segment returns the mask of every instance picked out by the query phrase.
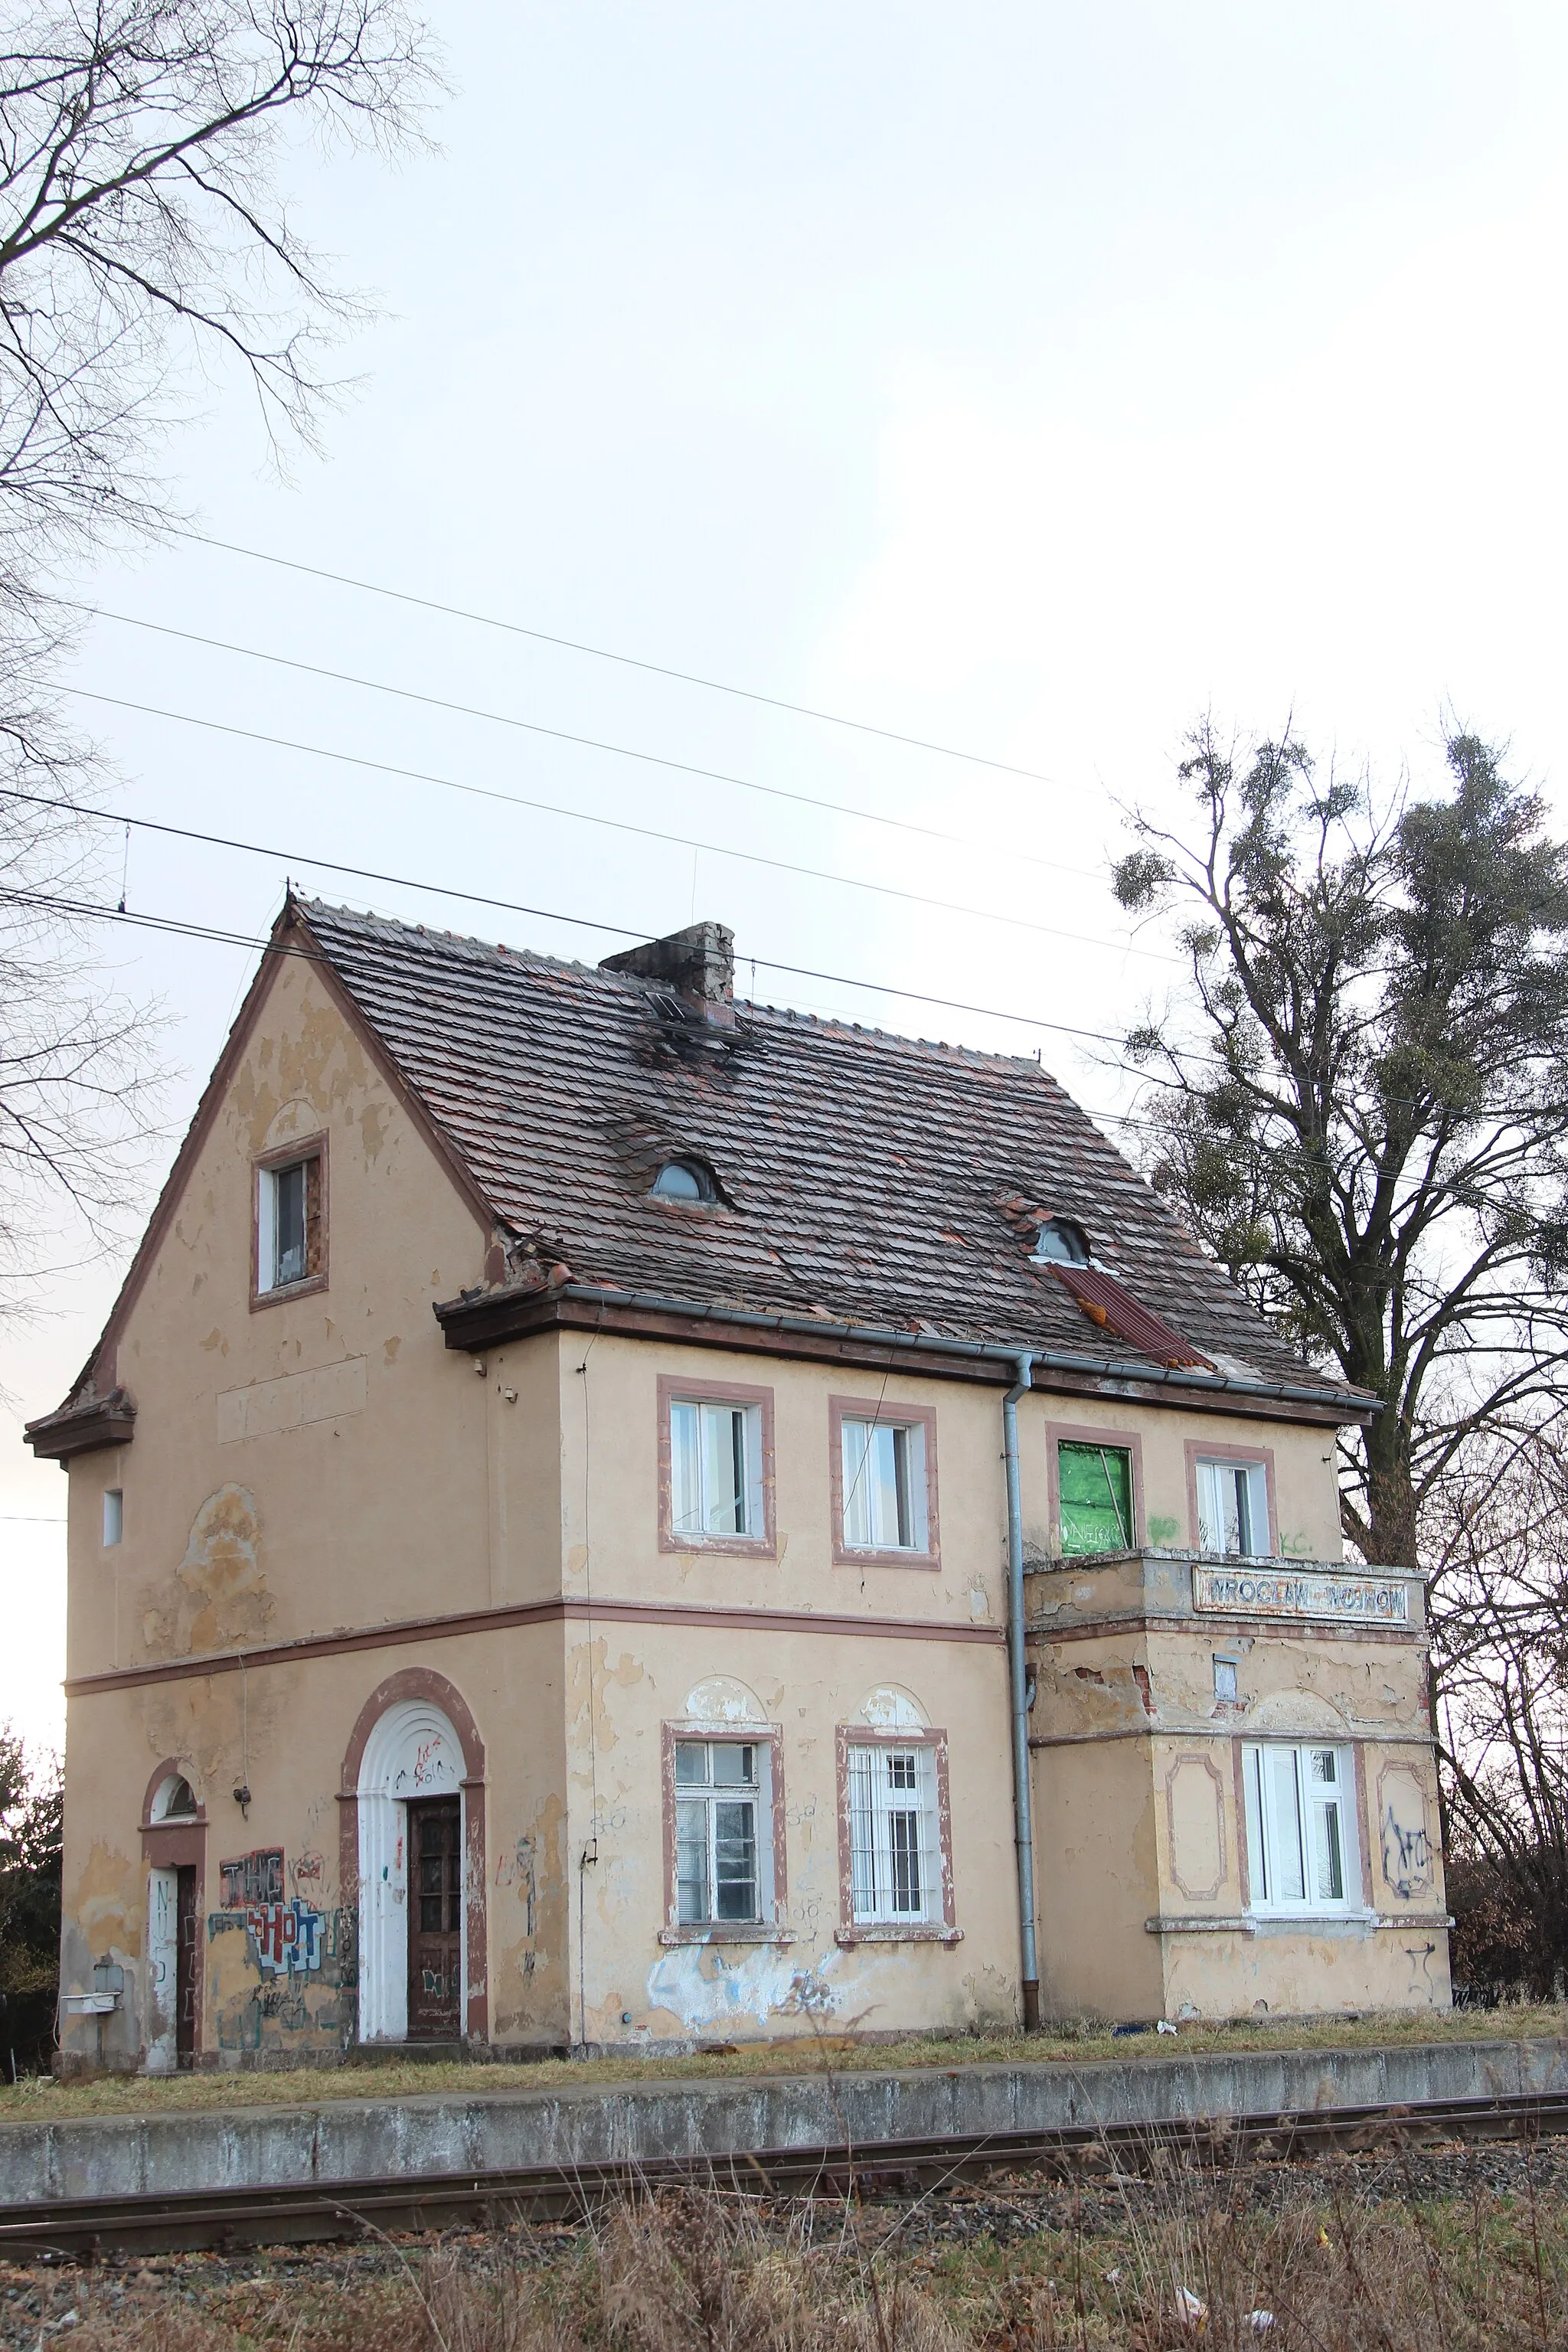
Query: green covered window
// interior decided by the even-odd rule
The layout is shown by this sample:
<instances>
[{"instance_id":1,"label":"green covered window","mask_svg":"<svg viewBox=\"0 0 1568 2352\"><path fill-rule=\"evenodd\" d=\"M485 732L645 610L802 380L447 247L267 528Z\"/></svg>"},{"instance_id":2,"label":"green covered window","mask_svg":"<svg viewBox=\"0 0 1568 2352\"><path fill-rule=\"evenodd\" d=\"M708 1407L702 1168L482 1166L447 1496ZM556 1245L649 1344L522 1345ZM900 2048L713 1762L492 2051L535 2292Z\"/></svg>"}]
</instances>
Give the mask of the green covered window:
<instances>
[{"instance_id":1,"label":"green covered window","mask_svg":"<svg viewBox=\"0 0 1568 2352\"><path fill-rule=\"evenodd\" d=\"M1058 1443L1058 1455L1062 1552L1068 1555L1131 1549L1133 1540L1131 1461L1128 1449L1067 1441Z\"/></svg>"}]
</instances>

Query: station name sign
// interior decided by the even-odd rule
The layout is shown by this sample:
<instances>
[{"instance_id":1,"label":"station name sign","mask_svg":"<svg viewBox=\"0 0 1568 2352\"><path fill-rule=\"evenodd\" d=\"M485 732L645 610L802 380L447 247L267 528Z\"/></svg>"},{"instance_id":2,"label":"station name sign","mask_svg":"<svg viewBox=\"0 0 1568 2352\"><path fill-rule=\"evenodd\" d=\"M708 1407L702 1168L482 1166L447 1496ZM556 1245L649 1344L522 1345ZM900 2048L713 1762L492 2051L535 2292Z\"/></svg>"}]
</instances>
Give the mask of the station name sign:
<instances>
[{"instance_id":1,"label":"station name sign","mask_svg":"<svg viewBox=\"0 0 1568 2352\"><path fill-rule=\"evenodd\" d=\"M1309 1619L1394 1627L1409 1626L1409 1589L1405 1581L1327 1573L1294 1572L1271 1569L1221 1569L1193 1566L1194 1607L1200 1612L1258 1615L1287 1620Z\"/></svg>"}]
</instances>

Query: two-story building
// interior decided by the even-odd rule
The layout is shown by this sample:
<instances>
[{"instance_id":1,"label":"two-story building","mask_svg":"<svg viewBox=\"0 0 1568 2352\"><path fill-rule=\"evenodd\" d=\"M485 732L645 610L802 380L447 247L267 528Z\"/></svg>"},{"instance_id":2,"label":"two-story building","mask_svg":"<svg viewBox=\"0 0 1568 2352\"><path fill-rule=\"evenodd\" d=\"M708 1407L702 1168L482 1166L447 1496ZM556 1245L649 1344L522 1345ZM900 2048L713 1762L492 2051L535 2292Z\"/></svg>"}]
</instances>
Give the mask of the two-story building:
<instances>
[{"instance_id":1,"label":"two-story building","mask_svg":"<svg viewBox=\"0 0 1568 2352\"><path fill-rule=\"evenodd\" d=\"M69 1398L28 1434L69 1471L69 1603L62 2043L65 2063L280 2063L416 2042L503 2052L998 2026L1078 2011L1127 2019L1446 2004L1447 1945L1419 1580L1342 1564L1335 1437L1373 1408L1299 1363L1042 1067L734 1001L730 934L708 924L589 968L289 899L96 1350Z\"/></svg>"}]
</instances>

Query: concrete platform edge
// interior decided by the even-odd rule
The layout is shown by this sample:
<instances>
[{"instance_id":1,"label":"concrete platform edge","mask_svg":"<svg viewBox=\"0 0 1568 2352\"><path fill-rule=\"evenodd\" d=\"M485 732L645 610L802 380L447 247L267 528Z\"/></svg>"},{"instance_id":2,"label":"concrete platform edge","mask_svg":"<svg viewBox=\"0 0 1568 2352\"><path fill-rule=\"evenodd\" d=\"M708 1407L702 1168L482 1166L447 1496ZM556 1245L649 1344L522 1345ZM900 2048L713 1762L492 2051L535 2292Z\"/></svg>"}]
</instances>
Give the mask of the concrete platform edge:
<instances>
[{"instance_id":1,"label":"concrete platform edge","mask_svg":"<svg viewBox=\"0 0 1568 2352\"><path fill-rule=\"evenodd\" d=\"M1074 2064L984 2065L562 2086L521 2091L328 2099L313 2104L0 2123L0 2208L24 2208L59 2200L274 2187L563 2164L728 2154L761 2148L1013 2131L1306 2111L1568 2090L1568 2038L1141 2056Z\"/></svg>"}]
</instances>

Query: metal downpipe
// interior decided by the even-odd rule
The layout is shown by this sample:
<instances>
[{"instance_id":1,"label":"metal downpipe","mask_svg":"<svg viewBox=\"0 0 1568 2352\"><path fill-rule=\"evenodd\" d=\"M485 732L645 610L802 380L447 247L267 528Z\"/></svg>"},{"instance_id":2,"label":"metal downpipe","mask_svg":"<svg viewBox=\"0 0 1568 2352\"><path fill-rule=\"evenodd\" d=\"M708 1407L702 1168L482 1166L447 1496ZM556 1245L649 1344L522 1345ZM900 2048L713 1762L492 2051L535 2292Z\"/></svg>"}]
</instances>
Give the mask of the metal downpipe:
<instances>
[{"instance_id":1,"label":"metal downpipe","mask_svg":"<svg viewBox=\"0 0 1568 2352\"><path fill-rule=\"evenodd\" d=\"M1007 1513L1008 1571L1008 1629L1016 1843L1021 1934L1021 1989L1025 2030L1035 2030L1039 2024L1039 1982L1036 1933L1035 1888L1025 1631L1024 1559L1016 1403L1032 1387L1032 1356L1026 1351L1016 1358L1017 1380L1004 1397L1004 1431Z\"/></svg>"}]
</instances>

